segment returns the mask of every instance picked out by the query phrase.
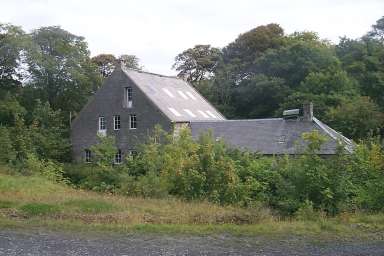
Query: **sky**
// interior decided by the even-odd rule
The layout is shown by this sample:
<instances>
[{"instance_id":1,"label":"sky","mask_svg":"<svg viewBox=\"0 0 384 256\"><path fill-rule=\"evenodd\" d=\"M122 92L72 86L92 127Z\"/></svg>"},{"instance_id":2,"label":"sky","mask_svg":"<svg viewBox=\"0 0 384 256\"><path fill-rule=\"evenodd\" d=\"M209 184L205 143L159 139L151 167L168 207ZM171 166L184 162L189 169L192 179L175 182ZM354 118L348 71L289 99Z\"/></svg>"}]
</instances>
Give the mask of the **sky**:
<instances>
[{"instance_id":1,"label":"sky","mask_svg":"<svg viewBox=\"0 0 384 256\"><path fill-rule=\"evenodd\" d=\"M337 43L340 37L358 38L367 32L376 21L384 15L384 0L252 0L124 0L0 0L1 12L0 23L11 23L22 27L27 33L39 27L57 25L74 34L85 37L92 56L104 53L110 53L116 55L129 54L137 55L146 71L168 75L175 75L175 71L171 69L175 56L185 50L197 44L209 44L215 47L223 47L235 40L238 35L258 26L276 22L282 26L286 33L292 33L296 31L313 31L318 32L320 37Z\"/></svg>"}]
</instances>

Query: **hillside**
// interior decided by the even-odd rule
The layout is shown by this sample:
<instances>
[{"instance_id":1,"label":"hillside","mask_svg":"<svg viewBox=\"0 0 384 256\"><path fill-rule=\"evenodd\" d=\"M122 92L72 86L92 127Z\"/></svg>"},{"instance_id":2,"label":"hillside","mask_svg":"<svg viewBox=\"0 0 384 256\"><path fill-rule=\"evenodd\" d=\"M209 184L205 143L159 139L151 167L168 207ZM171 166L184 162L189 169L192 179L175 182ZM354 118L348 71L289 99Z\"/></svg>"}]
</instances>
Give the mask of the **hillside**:
<instances>
[{"instance_id":1,"label":"hillside","mask_svg":"<svg viewBox=\"0 0 384 256\"><path fill-rule=\"evenodd\" d=\"M320 218L312 220L283 220L276 218L266 209L262 208L243 209L228 206L224 207L202 202L198 203L186 202L176 199L149 199L100 194L74 189L65 185L55 184L41 177L29 176L16 176L0 173L0 227L25 228L33 228L42 227L50 229L70 230L131 232L135 231L152 232L205 234L210 233L227 233L249 235L279 235L292 234L331 238L340 237L373 237L381 240L384 233L384 215L349 214L341 215L336 218Z\"/></svg>"}]
</instances>

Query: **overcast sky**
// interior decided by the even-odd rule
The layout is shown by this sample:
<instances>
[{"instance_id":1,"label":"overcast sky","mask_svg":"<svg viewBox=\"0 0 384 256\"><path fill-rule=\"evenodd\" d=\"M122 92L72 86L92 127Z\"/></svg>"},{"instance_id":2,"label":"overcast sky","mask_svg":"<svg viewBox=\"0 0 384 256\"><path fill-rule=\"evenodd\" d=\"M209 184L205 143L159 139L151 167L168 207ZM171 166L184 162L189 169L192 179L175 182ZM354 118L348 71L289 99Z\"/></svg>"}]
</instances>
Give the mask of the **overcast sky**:
<instances>
[{"instance_id":1,"label":"overcast sky","mask_svg":"<svg viewBox=\"0 0 384 256\"><path fill-rule=\"evenodd\" d=\"M74 34L84 36L89 45L92 56L102 53L123 54L133 54L139 57L146 70L163 74L175 74L171 67L176 55L186 49L198 44L210 44L216 47L223 47L233 40L239 35L257 26L272 23L278 23L289 33L306 30L319 32L320 37L337 42L340 36L356 38L367 32L372 24L384 15L384 0L267 0L263 1L255 0L125 0L0 0L1 12L0 22L5 23L9 22L23 27L27 31L43 26L58 25Z\"/></svg>"}]
</instances>

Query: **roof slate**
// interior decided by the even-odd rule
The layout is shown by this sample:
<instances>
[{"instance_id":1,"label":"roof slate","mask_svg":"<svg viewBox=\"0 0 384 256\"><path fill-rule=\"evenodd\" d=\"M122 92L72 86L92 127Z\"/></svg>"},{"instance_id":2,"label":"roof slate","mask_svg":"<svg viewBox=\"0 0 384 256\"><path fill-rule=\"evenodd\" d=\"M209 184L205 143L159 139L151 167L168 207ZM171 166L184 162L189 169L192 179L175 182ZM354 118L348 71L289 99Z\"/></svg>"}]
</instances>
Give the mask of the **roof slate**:
<instances>
[{"instance_id":1,"label":"roof slate","mask_svg":"<svg viewBox=\"0 0 384 256\"><path fill-rule=\"evenodd\" d=\"M231 146L252 151L270 155L289 154L296 154L301 152L305 147L305 142L301 139L301 135L305 132L310 132L314 130L319 130L320 134L325 135L328 139L322 146L319 154L326 155L335 154L338 146L338 141L342 141L345 145L345 149L350 152L353 150L353 143L349 140L315 118L311 122L300 119L292 119L273 118L269 119L241 120L210 121L200 122L191 122L190 125L192 136L196 138L203 132L211 130L214 137L222 139Z\"/></svg>"},{"instance_id":2,"label":"roof slate","mask_svg":"<svg viewBox=\"0 0 384 256\"><path fill-rule=\"evenodd\" d=\"M140 71L130 69L122 68L124 72L154 103L171 120L175 122L183 122L205 120L225 120L225 117L219 112L204 98L191 86L186 82L176 77L166 76ZM193 114L189 114L191 111Z\"/></svg>"}]
</instances>

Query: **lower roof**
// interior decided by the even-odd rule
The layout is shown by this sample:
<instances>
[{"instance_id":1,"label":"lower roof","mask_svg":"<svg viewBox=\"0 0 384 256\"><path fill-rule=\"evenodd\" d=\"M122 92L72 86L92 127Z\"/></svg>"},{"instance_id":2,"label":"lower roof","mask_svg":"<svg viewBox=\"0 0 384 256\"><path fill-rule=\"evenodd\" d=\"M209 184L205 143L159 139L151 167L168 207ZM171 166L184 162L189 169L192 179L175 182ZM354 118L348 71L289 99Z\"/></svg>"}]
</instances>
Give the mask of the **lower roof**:
<instances>
[{"instance_id":1,"label":"lower roof","mask_svg":"<svg viewBox=\"0 0 384 256\"><path fill-rule=\"evenodd\" d=\"M238 120L208 121L194 121L190 122L190 126L193 137L197 137L203 132L211 130L215 138L222 139L231 146L243 149L270 155L287 154L296 154L302 152L305 148L305 143L301 137L303 133L316 130L329 139L322 145L319 154L326 155L336 154L339 143L342 143L348 152L352 152L353 148L353 142L343 136L331 128L315 118L311 121L306 121L299 118L295 119L272 118L270 119Z\"/></svg>"}]
</instances>

